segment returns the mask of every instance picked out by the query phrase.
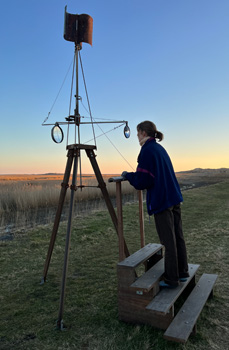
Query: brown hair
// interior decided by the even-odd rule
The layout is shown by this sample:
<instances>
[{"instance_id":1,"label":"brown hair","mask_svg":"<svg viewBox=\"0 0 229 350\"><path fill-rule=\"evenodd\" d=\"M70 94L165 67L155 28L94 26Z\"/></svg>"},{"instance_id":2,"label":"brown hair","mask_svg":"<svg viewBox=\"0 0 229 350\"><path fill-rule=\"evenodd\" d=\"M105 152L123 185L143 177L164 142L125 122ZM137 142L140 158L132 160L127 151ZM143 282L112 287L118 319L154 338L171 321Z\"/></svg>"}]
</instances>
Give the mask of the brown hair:
<instances>
[{"instance_id":1,"label":"brown hair","mask_svg":"<svg viewBox=\"0 0 229 350\"><path fill-rule=\"evenodd\" d=\"M162 141L164 137L163 133L157 130L156 126L153 122L149 121L145 121L140 123L137 125L137 130L144 131L145 131L148 136L153 137L159 140L160 141Z\"/></svg>"}]
</instances>

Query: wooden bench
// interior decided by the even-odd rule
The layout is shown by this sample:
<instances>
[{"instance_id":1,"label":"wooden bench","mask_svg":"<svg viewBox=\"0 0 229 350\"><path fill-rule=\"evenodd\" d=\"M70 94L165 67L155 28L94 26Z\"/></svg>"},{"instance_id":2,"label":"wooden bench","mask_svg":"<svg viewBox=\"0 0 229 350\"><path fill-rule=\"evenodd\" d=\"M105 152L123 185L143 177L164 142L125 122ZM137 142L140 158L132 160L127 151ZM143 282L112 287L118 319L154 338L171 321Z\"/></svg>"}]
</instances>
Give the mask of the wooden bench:
<instances>
[{"instance_id":1,"label":"wooden bench","mask_svg":"<svg viewBox=\"0 0 229 350\"><path fill-rule=\"evenodd\" d=\"M198 283L195 287L174 319L166 331L164 335L165 339L174 341L182 343L185 343L192 332L196 324L198 318L205 304L209 297L212 293L213 287L216 281L218 276L213 274L203 274L200 279Z\"/></svg>"},{"instance_id":2,"label":"wooden bench","mask_svg":"<svg viewBox=\"0 0 229 350\"><path fill-rule=\"evenodd\" d=\"M190 276L187 281L187 282L182 283L177 287L173 289L167 288L163 288L146 307L146 309L155 313L155 312L159 314L164 314L168 313L171 308L174 304L175 302L187 286L191 281L195 275L199 267L199 265L191 264L189 264L189 272Z\"/></svg>"}]
</instances>

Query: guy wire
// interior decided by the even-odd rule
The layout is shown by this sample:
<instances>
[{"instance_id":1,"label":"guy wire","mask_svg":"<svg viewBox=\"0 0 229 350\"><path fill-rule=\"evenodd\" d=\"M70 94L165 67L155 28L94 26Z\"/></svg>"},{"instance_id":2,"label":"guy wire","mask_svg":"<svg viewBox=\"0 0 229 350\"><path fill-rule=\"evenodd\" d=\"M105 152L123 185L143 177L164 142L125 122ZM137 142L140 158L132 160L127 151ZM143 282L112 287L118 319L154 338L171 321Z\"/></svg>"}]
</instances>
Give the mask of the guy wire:
<instances>
[{"instance_id":1,"label":"guy wire","mask_svg":"<svg viewBox=\"0 0 229 350\"><path fill-rule=\"evenodd\" d=\"M92 123L93 133L95 145L96 145L96 138L97 138L104 135L106 136L108 140L120 155L130 167L133 171L135 171L134 169L127 160L121 153L117 148L112 142L106 134L109 132L110 132L121 126L121 125L110 130L105 133L99 125L94 118L92 118L90 107L89 100L88 101L89 112L87 109L84 105L81 98L81 102L84 108L90 115L91 121ZM99 128L101 130L102 134L96 137L95 138L94 126L93 124L96 124ZM87 97L88 100L88 96L86 88L86 82L85 84L85 89ZM82 67L82 62L81 57L80 55L81 69ZM82 73L85 83L85 78L82 69ZM87 143L91 141L92 140L88 140L88 141L84 143Z\"/></svg>"},{"instance_id":2,"label":"guy wire","mask_svg":"<svg viewBox=\"0 0 229 350\"><path fill-rule=\"evenodd\" d=\"M120 155L126 162L130 167L133 171L134 170L133 168L127 160L121 153L109 138L104 132L102 129L94 119L93 119L91 111L89 99L87 90L85 77L83 68L81 56L80 52L79 51L79 55L81 67L82 75L84 83L85 90L88 104L89 112L91 120L93 132L94 141L96 148L96 140L94 128L94 123L99 127L102 132L107 138L112 145Z\"/></svg>"},{"instance_id":3,"label":"guy wire","mask_svg":"<svg viewBox=\"0 0 229 350\"><path fill-rule=\"evenodd\" d=\"M119 128L125 124L121 124L117 126L112 128L112 129L109 130L105 132L103 130L102 134L101 134L97 136L96 135L96 139L97 139L102 136L104 136L104 134L106 134L110 133L110 132L115 130ZM87 140L86 142L83 143L88 143L92 141L93 141L93 139L89 139L91 140ZM97 125L98 125L96 122L94 123Z\"/></svg>"},{"instance_id":4,"label":"guy wire","mask_svg":"<svg viewBox=\"0 0 229 350\"><path fill-rule=\"evenodd\" d=\"M61 86L53 103L51 107L49 113L48 111L48 115L43 122L43 124L47 121L51 113L52 109L53 109L56 102L62 89L67 77L73 62L71 62L68 69L63 81Z\"/></svg>"},{"instance_id":5,"label":"guy wire","mask_svg":"<svg viewBox=\"0 0 229 350\"><path fill-rule=\"evenodd\" d=\"M109 138L99 125L95 122L102 132L105 137L106 135L106 137L108 140L116 150L119 154L125 161L130 167L133 171L135 171L134 169L127 160L121 153L111 140Z\"/></svg>"},{"instance_id":6,"label":"guy wire","mask_svg":"<svg viewBox=\"0 0 229 350\"><path fill-rule=\"evenodd\" d=\"M121 153L117 148L117 147L113 145L112 141L110 140L106 134L122 126L123 124L120 125L109 130L105 133L102 129L98 124L94 118L93 119L93 124L96 124L100 129L102 133L101 135L100 133L100 135L96 137L96 139L100 137L105 135L109 141L120 155L126 162L130 167L131 169L135 171L134 169ZM82 102L82 99L81 102L85 110L89 113L89 112L86 108ZM91 139L85 142L86 143L87 143L93 140L94 139ZM106 120L111 120L109 119L103 119ZM103 118L99 118L100 120Z\"/></svg>"}]
</instances>

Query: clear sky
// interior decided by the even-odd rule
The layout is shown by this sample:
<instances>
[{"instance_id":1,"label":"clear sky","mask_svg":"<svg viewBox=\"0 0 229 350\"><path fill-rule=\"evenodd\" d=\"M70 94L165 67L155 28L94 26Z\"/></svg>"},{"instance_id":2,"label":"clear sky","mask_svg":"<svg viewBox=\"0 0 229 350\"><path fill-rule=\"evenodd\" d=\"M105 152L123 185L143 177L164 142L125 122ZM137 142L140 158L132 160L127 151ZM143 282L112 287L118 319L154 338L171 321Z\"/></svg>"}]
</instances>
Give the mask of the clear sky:
<instances>
[{"instance_id":1,"label":"clear sky","mask_svg":"<svg viewBox=\"0 0 229 350\"><path fill-rule=\"evenodd\" d=\"M105 136L97 139L97 160L103 173L120 173L124 170L130 171L136 167L136 160L140 149L136 135L136 125L143 120L152 120L164 134L165 138L162 142L172 159L176 171L189 170L197 167L206 168L229 167L229 97L229 0L223 0L63 0L8 0L1 2L0 39L1 79L0 109L1 123L0 154L0 174L10 174L64 172L66 161L66 138L62 144L55 144L50 137L51 127L41 125L51 108L74 56L74 44L64 40L63 36L65 4L69 13L88 14L94 18L93 46L84 43L81 53L93 118L105 118L113 120L128 120L132 133L129 139L124 139L122 127L107 134L111 141L131 166L127 164ZM68 76L49 117L48 122L64 121L68 113L72 69ZM87 174L92 172L90 161L83 156L82 171ZM80 93L83 103L87 106L83 85L80 77ZM88 118L88 113L80 103L80 114ZM82 143L91 138L91 130L85 137L82 130ZM103 130L109 130L117 125L104 125ZM96 136L102 132L95 127Z\"/></svg>"}]
</instances>

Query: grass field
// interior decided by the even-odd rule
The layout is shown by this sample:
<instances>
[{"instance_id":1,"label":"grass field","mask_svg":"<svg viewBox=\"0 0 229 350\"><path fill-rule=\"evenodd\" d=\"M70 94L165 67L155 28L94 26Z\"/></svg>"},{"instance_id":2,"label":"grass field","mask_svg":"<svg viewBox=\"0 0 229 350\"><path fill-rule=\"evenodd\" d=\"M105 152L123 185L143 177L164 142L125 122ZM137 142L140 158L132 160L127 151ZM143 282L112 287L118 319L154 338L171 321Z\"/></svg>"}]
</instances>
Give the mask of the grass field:
<instances>
[{"instance_id":1,"label":"grass field","mask_svg":"<svg viewBox=\"0 0 229 350\"><path fill-rule=\"evenodd\" d=\"M207 303L197 323L197 335L190 338L186 345L168 342L163 339L163 332L146 325L131 325L118 321L116 265L118 261L118 245L117 236L107 211L100 211L95 214L76 218L73 223L66 293L64 315L64 322L67 328L62 332L55 329L59 306L60 289L65 245L66 223L61 223L48 274L47 281L44 285L39 285L47 252L52 225L41 226L36 229L16 235L12 241L1 241L0 274L1 289L0 298L1 307L0 318L0 349L36 350L65 350L69 349L90 350L168 350L172 349L225 350L229 349L229 341L228 337L229 325L228 311L229 301L228 273L229 267L229 222L228 218L229 206L229 180L216 184L183 192L184 202L182 207L184 229L187 246L189 262L201 265L198 274L207 273L215 273L219 275L214 293L214 298ZM124 231L128 247L131 254L140 248L140 240L138 228L138 209L136 204L124 205ZM154 225L154 221L145 214L146 243L159 242Z\"/></svg>"},{"instance_id":2,"label":"grass field","mask_svg":"<svg viewBox=\"0 0 229 350\"><path fill-rule=\"evenodd\" d=\"M63 180L63 175L50 175L11 175L6 176L0 175L0 190L1 194L0 203L0 213L2 214L6 212L18 211L22 212L28 210L57 205L62 182ZM78 190L77 196L79 201L102 197L101 196L101 191L97 188L90 189L89 191L87 187L82 191ZM97 181L94 175L84 175L82 178L82 185L86 186L97 186ZM104 180L106 180L113 175L104 175ZM80 185L80 180L78 176L77 181L77 185ZM70 177L69 186L71 183L71 179Z\"/></svg>"},{"instance_id":3,"label":"grass field","mask_svg":"<svg viewBox=\"0 0 229 350\"><path fill-rule=\"evenodd\" d=\"M0 237L5 234L10 233L10 234L30 228L42 223L49 223L54 221L55 214L59 199L61 184L63 180L63 175L53 174L48 174L44 175L0 175ZM88 212L96 209L104 208L104 203L101 191L98 187L98 183L94 175L82 175L82 184L79 178L77 180L77 185L81 185L85 186L82 190L78 189L75 198L77 205L75 208L75 215L84 211ZM107 185L107 188L111 197L115 197L115 188L114 184L109 184L108 179L114 175L104 175L103 178ZM123 193L127 195L133 196L135 192L127 181L122 184ZM63 220L68 212L68 205L70 197L70 190L68 190L66 195L65 206L63 212ZM69 185L72 183L70 177Z\"/></svg>"}]
</instances>

